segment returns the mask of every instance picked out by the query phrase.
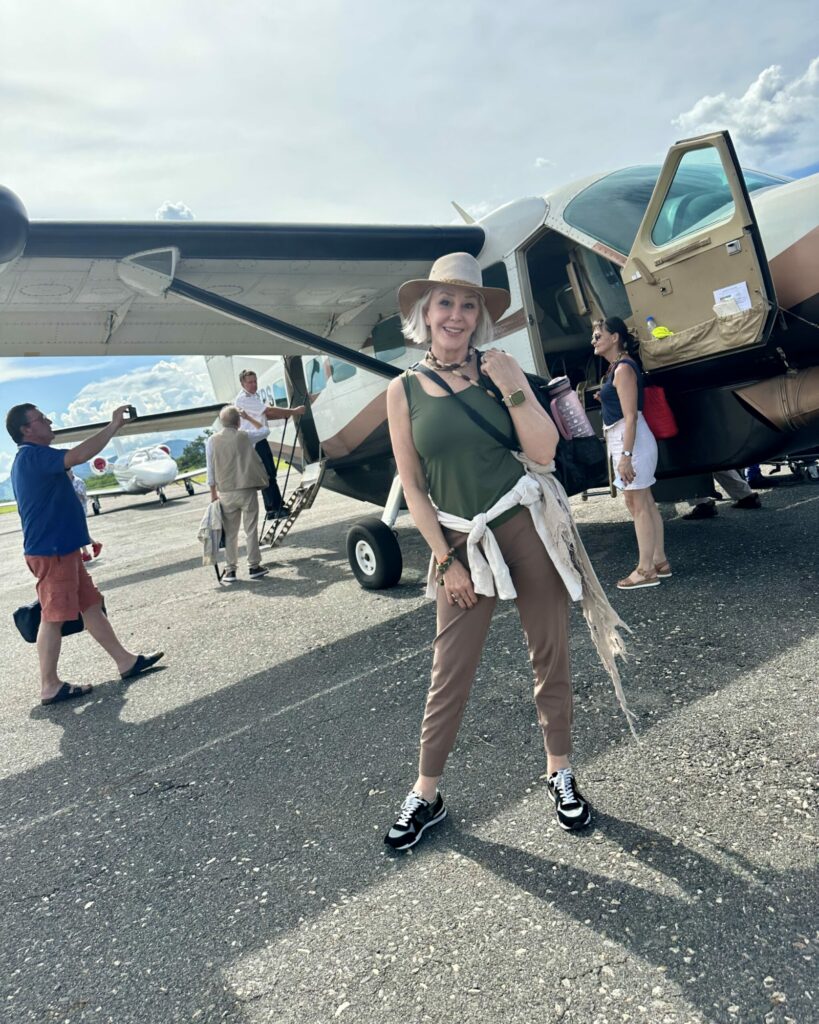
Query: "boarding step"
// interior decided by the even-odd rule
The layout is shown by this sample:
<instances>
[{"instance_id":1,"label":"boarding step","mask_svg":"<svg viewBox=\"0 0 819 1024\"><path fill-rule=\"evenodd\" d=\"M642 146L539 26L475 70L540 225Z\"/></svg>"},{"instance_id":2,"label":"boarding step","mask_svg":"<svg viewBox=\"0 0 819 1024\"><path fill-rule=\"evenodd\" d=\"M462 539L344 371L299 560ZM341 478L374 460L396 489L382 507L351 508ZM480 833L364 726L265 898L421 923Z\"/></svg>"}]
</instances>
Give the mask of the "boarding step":
<instances>
[{"instance_id":1,"label":"boarding step","mask_svg":"<svg viewBox=\"0 0 819 1024\"><path fill-rule=\"evenodd\" d=\"M283 506L287 512L287 516L276 520L266 521L260 540L260 545L268 545L272 548L281 543L301 513L312 506L322 483L325 466L325 459L318 462L306 464L298 486L288 500L284 502Z\"/></svg>"}]
</instances>

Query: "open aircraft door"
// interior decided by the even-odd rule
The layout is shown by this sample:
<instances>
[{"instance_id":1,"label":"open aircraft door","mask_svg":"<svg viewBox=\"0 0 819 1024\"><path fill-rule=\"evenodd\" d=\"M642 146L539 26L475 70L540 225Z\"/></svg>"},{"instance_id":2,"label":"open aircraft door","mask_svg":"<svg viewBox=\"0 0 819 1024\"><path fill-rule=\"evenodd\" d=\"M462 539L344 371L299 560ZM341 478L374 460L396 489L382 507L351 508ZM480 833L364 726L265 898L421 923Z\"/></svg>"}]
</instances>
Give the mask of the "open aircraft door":
<instances>
[{"instance_id":1,"label":"open aircraft door","mask_svg":"<svg viewBox=\"0 0 819 1024\"><path fill-rule=\"evenodd\" d=\"M728 132L717 132L678 143L670 149L622 272L640 343L641 356L646 370L659 370L724 355L766 343L776 319L776 302L768 266L746 187ZM645 323L650 315L674 334L662 340L652 337Z\"/></svg>"}]
</instances>

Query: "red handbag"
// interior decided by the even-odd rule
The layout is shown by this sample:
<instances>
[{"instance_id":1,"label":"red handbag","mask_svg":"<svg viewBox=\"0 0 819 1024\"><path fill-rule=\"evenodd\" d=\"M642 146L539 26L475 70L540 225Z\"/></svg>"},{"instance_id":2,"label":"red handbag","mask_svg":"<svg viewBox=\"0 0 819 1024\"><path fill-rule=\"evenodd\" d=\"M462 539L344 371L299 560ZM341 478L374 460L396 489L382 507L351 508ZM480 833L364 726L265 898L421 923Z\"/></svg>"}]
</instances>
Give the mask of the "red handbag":
<instances>
[{"instance_id":1,"label":"red handbag","mask_svg":"<svg viewBox=\"0 0 819 1024\"><path fill-rule=\"evenodd\" d=\"M658 385L649 385L644 388L644 402L643 415L649 427L657 440L669 439L675 436L680 432L672 410L669 404L663 387Z\"/></svg>"}]
</instances>

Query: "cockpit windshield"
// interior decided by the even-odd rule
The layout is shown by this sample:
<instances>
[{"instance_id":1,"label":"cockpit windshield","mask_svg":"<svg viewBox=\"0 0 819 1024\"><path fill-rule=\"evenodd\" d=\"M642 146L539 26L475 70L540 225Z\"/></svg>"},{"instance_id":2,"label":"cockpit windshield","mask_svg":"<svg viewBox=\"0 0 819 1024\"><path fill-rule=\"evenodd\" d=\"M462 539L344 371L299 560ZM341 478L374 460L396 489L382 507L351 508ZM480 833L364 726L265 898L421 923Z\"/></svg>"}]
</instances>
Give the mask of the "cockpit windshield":
<instances>
[{"instance_id":1,"label":"cockpit windshield","mask_svg":"<svg viewBox=\"0 0 819 1024\"><path fill-rule=\"evenodd\" d=\"M563 214L565 222L625 255L630 252L661 170L660 165L643 165L616 171L594 183L570 201ZM709 161L684 159L679 166L657 222L652 229L652 240L657 246L688 233L713 219L733 201L722 167ZM785 184L787 179L752 170L742 169L748 193Z\"/></svg>"}]
</instances>

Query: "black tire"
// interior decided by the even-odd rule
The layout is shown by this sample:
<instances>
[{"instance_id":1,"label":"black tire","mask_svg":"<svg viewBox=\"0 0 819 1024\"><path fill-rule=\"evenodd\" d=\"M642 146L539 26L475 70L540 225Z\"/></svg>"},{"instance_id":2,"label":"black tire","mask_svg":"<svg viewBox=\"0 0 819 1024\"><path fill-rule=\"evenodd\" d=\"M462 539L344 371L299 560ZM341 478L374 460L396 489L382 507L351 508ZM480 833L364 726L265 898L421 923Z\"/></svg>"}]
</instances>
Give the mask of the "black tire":
<instances>
[{"instance_id":1,"label":"black tire","mask_svg":"<svg viewBox=\"0 0 819 1024\"><path fill-rule=\"evenodd\" d=\"M195 492L193 485L189 479L185 483L185 487L186 491L189 496L194 496Z\"/></svg>"},{"instance_id":2,"label":"black tire","mask_svg":"<svg viewBox=\"0 0 819 1024\"><path fill-rule=\"evenodd\" d=\"M161 490L158 494L159 504L164 505L168 501L167 497Z\"/></svg>"},{"instance_id":3,"label":"black tire","mask_svg":"<svg viewBox=\"0 0 819 1024\"><path fill-rule=\"evenodd\" d=\"M95 498L92 502L92 510L94 515L96 516L100 514L101 508L99 501Z\"/></svg>"},{"instance_id":4,"label":"black tire","mask_svg":"<svg viewBox=\"0 0 819 1024\"><path fill-rule=\"evenodd\" d=\"M376 517L367 517L354 525L347 534L346 544L348 558L352 571L362 588L374 590L387 589L396 585L401 578L403 563L400 546L392 529Z\"/></svg>"}]
</instances>

